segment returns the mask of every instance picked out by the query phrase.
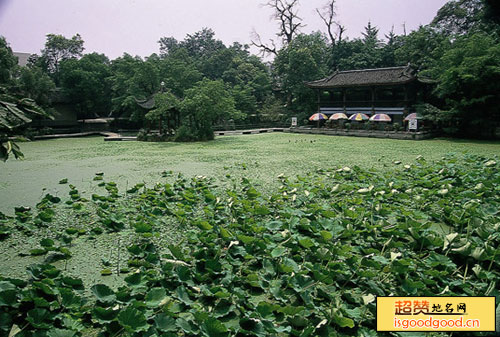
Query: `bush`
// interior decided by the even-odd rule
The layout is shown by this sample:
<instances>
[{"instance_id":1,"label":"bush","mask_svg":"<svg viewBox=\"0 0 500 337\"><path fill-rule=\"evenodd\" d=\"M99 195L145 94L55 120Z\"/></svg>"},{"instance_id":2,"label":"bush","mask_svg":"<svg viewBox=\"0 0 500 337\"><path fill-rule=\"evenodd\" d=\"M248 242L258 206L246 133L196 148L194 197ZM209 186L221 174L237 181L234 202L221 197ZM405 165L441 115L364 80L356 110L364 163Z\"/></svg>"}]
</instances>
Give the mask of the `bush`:
<instances>
[{"instance_id":1,"label":"bush","mask_svg":"<svg viewBox=\"0 0 500 337\"><path fill-rule=\"evenodd\" d=\"M176 134L174 138L174 141L179 142L191 142L199 140L195 130L194 130L186 125L182 125L178 130L177 128ZM213 131L212 134L213 136Z\"/></svg>"},{"instance_id":2,"label":"bush","mask_svg":"<svg viewBox=\"0 0 500 337\"><path fill-rule=\"evenodd\" d=\"M138 132L137 137L137 141L158 142L167 141L171 140L171 138L168 134L164 133L163 134L148 132L146 130L142 129Z\"/></svg>"},{"instance_id":3,"label":"bush","mask_svg":"<svg viewBox=\"0 0 500 337\"><path fill-rule=\"evenodd\" d=\"M146 139L147 133L145 129L140 129L138 133L137 134L137 140L140 141L146 141Z\"/></svg>"}]
</instances>

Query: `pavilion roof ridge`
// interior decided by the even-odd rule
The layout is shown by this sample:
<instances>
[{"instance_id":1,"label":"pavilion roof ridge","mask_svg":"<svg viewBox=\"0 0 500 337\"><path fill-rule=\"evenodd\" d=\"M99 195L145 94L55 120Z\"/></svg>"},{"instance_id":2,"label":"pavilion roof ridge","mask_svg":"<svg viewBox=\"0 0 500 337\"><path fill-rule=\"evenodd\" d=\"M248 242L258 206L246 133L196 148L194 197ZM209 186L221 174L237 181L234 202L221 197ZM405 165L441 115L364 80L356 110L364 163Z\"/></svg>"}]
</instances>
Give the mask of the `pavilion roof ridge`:
<instances>
[{"instance_id":1,"label":"pavilion roof ridge","mask_svg":"<svg viewBox=\"0 0 500 337\"><path fill-rule=\"evenodd\" d=\"M373 85L391 85L407 83L416 79L415 70L409 64L405 66L400 66L380 68L376 68L352 70L341 71L337 70L327 77L319 80L307 82L306 85L313 88L343 87Z\"/></svg>"}]
</instances>

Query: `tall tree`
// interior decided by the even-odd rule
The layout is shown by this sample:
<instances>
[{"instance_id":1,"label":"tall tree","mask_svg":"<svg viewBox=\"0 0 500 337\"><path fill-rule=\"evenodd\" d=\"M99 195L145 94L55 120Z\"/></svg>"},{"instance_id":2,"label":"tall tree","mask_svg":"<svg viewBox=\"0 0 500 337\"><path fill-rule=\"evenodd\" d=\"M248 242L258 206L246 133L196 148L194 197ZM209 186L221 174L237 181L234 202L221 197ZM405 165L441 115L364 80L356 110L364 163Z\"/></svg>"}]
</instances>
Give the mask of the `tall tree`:
<instances>
[{"instance_id":1,"label":"tall tree","mask_svg":"<svg viewBox=\"0 0 500 337\"><path fill-rule=\"evenodd\" d=\"M289 45L281 50L275 59L274 64L275 86L280 88L287 98L287 104L288 108L296 112L310 112L316 101L316 97L313 92L304 85L304 82L319 79L327 75L328 44L325 36L320 33L315 33L307 35L303 34L298 35Z\"/></svg>"},{"instance_id":2,"label":"tall tree","mask_svg":"<svg viewBox=\"0 0 500 337\"><path fill-rule=\"evenodd\" d=\"M369 21L362 35L363 39L345 40L337 45L334 51L332 64L336 68L340 70L364 69L371 68L376 68L384 66L383 59L383 51L384 43L378 37L378 28L372 25Z\"/></svg>"},{"instance_id":3,"label":"tall tree","mask_svg":"<svg viewBox=\"0 0 500 337\"><path fill-rule=\"evenodd\" d=\"M40 105L47 108L51 103L51 97L52 93L55 88L55 84L48 74L47 74L39 67L35 65L31 65L19 68L18 81L18 87L23 96L33 99Z\"/></svg>"},{"instance_id":4,"label":"tall tree","mask_svg":"<svg viewBox=\"0 0 500 337\"><path fill-rule=\"evenodd\" d=\"M428 69L434 64L435 60L438 60L449 46L449 39L444 34L429 26L421 26L419 29L412 32L406 36L402 36L399 45L394 52L396 64L403 65L410 63L416 70L420 71Z\"/></svg>"},{"instance_id":5,"label":"tall tree","mask_svg":"<svg viewBox=\"0 0 500 337\"><path fill-rule=\"evenodd\" d=\"M63 61L60 66L61 86L72 102L77 108L82 118L88 118L108 116L111 108L111 89L108 77L111 76L109 59L103 54L92 53L84 55L81 59L68 59Z\"/></svg>"},{"instance_id":6,"label":"tall tree","mask_svg":"<svg viewBox=\"0 0 500 337\"><path fill-rule=\"evenodd\" d=\"M212 81L208 79L204 79L196 84L193 88L186 90L185 97L181 104L182 120L182 125L176 134L176 139L180 141L186 141L209 140L214 139L213 124L221 121L225 119L238 118L241 113L236 110L234 100L230 93L225 87L224 83L220 80Z\"/></svg>"},{"instance_id":7,"label":"tall tree","mask_svg":"<svg viewBox=\"0 0 500 337\"><path fill-rule=\"evenodd\" d=\"M31 123L32 119L39 116L46 117L51 117L31 99L23 96L21 92L19 92L16 80L13 76L17 67L17 59L13 54L12 50L5 39L6 38L0 37L0 129L0 160L6 161L11 154L16 158L22 158L23 155L17 144L8 138L14 134L21 128Z\"/></svg>"},{"instance_id":8,"label":"tall tree","mask_svg":"<svg viewBox=\"0 0 500 337\"><path fill-rule=\"evenodd\" d=\"M133 79L136 72L143 60L139 56L134 57L126 53L122 56L112 61L110 69L112 74L109 80L112 92L112 106L111 110L112 116L119 117L130 117L139 114L140 109L136 102L135 97L144 99L145 97L141 97L142 93L138 93L134 91L133 83Z\"/></svg>"},{"instance_id":9,"label":"tall tree","mask_svg":"<svg viewBox=\"0 0 500 337\"><path fill-rule=\"evenodd\" d=\"M387 41L383 47L382 46L381 55L382 58L380 67L391 67L399 65L405 65L396 63L395 51L401 46L401 37L397 36L394 32L394 25L388 34L385 35L386 41Z\"/></svg>"},{"instance_id":10,"label":"tall tree","mask_svg":"<svg viewBox=\"0 0 500 337\"><path fill-rule=\"evenodd\" d=\"M160 46L160 54L163 58L181 48L185 49L190 57L194 59L206 58L210 57L217 52L225 47L222 41L215 39L215 32L209 28L202 28L202 30L194 33L195 34L188 34L183 41L178 41L172 37L162 37L158 42Z\"/></svg>"},{"instance_id":11,"label":"tall tree","mask_svg":"<svg viewBox=\"0 0 500 337\"><path fill-rule=\"evenodd\" d=\"M330 39L331 46L333 47L341 42L343 37L343 33L345 32L345 27L340 24L339 22L335 20L336 16L335 0L331 0L323 7L322 11L316 8L316 11L324 23L327 28L327 32Z\"/></svg>"},{"instance_id":12,"label":"tall tree","mask_svg":"<svg viewBox=\"0 0 500 337\"><path fill-rule=\"evenodd\" d=\"M302 20L298 15L298 0L269 0L265 5L274 11L272 18L278 23L278 31L276 34L281 41L282 46L286 46L291 43L294 37L299 33L301 28L305 26L302 22ZM260 36L257 32L254 32L254 39L251 43L260 49L263 55L272 54L277 55L279 49L274 40L270 39L270 45L263 42Z\"/></svg>"},{"instance_id":13,"label":"tall tree","mask_svg":"<svg viewBox=\"0 0 500 337\"><path fill-rule=\"evenodd\" d=\"M451 0L441 7L432 22L431 25L447 35L462 35L481 28L481 26L484 22L484 8L485 0Z\"/></svg>"},{"instance_id":14,"label":"tall tree","mask_svg":"<svg viewBox=\"0 0 500 337\"><path fill-rule=\"evenodd\" d=\"M368 47L368 48L373 49L379 48L381 45L381 41L378 37L379 29L371 24L370 20L367 25L363 28L366 30L362 33L364 45Z\"/></svg>"},{"instance_id":15,"label":"tall tree","mask_svg":"<svg viewBox=\"0 0 500 337\"><path fill-rule=\"evenodd\" d=\"M184 90L191 88L196 83L202 79L203 75L196 65L192 57L189 56L187 50L184 48L179 48L168 53L159 64L159 74L161 81L165 83L165 88L169 89L172 93L178 97L184 97Z\"/></svg>"},{"instance_id":16,"label":"tall tree","mask_svg":"<svg viewBox=\"0 0 500 337\"><path fill-rule=\"evenodd\" d=\"M84 48L83 46L84 42L79 34L74 35L70 40L62 35L48 34L44 49L42 50L41 61L45 67L48 73L53 75L57 85L59 84L59 79L58 75L61 61L82 56Z\"/></svg>"},{"instance_id":17,"label":"tall tree","mask_svg":"<svg viewBox=\"0 0 500 337\"><path fill-rule=\"evenodd\" d=\"M11 83L13 73L17 64L17 58L13 54L12 50L4 37L0 35L0 85L6 85Z\"/></svg>"},{"instance_id":18,"label":"tall tree","mask_svg":"<svg viewBox=\"0 0 500 337\"><path fill-rule=\"evenodd\" d=\"M478 136L493 136L495 132L495 127L500 126L500 115L497 110L500 105L500 55L500 45L488 34L480 32L472 35L468 35L457 38L446 51L425 74L435 79L437 83L435 94L446 102L445 111L441 118L453 132Z\"/></svg>"}]
</instances>

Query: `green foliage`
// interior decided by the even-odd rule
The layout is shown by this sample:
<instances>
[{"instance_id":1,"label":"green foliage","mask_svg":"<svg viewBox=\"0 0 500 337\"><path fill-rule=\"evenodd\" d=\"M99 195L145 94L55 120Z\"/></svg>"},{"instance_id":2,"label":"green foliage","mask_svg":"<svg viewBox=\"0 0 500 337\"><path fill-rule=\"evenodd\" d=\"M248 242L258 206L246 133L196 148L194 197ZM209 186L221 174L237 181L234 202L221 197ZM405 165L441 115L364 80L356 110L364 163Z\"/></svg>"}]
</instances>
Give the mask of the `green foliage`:
<instances>
[{"instance_id":1,"label":"green foliage","mask_svg":"<svg viewBox=\"0 0 500 337\"><path fill-rule=\"evenodd\" d=\"M279 52L274 61L274 70L276 78L276 84L283 92L287 99L288 108L298 111L307 113L314 110L316 103L316 97L315 93L304 85L304 82L320 79L327 75L327 59L328 51L326 38L319 33L315 33L308 35L302 34L297 36L290 44Z\"/></svg>"},{"instance_id":2,"label":"green foliage","mask_svg":"<svg viewBox=\"0 0 500 337\"><path fill-rule=\"evenodd\" d=\"M12 51L6 40L3 36L0 36L0 85L6 85L11 83L13 71L17 65L17 60Z\"/></svg>"},{"instance_id":3,"label":"green foliage","mask_svg":"<svg viewBox=\"0 0 500 337\"><path fill-rule=\"evenodd\" d=\"M21 158L24 156L15 142L9 140L8 136L12 135L15 130L20 127L30 123L34 117L51 117L31 99L27 98L19 98L6 94L0 94L0 159L6 161L11 153L17 159ZM2 86L0 90L4 89Z\"/></svg>"},{"instance_id":4,"label":"green foliage","mask_svg":"<svg viewBox=\"0 0 500 337\"><path fill-rule=\"evenodd\" d=\"M42 52L40 61L48 72L48 73L53 75L57 84L59 84L58 74L59 70L60 62L64 60L80 57L82 55L84 48L83 46L84 42L79 34L74 35L71 39L69 39L61 35L53 34L48 34L46 40L45 47Z\"/></svg>"},{"instance_id":5,"label":"green foliage","mask_svg":"<svg viewBox=\"0 0 500 337\"><path fill-rule=\"evenodd\" d=\"M165 87L169 89L172 93L178 97L183 97L184 91L194 86L199 81L202 79L202 74L196 65L193 59L188 54L187 50L183 48L180 48L168 54L168 56L164 56L162 60L159 64L160 77L165 84Z\"/></svg>"},{"instance_id":6,"label":"green foliage","mask_svg":"<svg viewBox=\"0 0 500 337\"><path fill-rule=\"evenodd\" d=\"M430 25L435 27L447 35L461 35L484 29L485 0L454 0L448 2L440 8L437 14Z\"/></svg>"},{"instance_id":7,"label":"green foliage","mask_svg":"<svg viewBox=\"0 0 500 337\"><path fill-rule=\"evenodd\" d=\"M20 68L19 73L18 85L21 94L26 97L32 99L40 105L46 107L50 106L51 100L51 96L55 87L53 80L39 67L35 65L32 66Z\"/></svg>"},{"instance_id":8,"label":"green foliage","mask_svg":"<svg viewBox=\"0 0 500 337\"><path fill-rule=\"evenodd\" d=\"M111 75L108 58L103 54L92 53L84 55L81 59L68 59L61 62L59 74L62 88L68 97L80 113L80 118L89 118L107 116L110 109L111 99L111 90L108 79Z\"/></svg>"},{"instance_id":9,"label":"green foliage","mask_svg":"<svg viewBox=\"0 0 500 337\"><path fill-rule=\"evenodd\" d=\"M4 336L16 326L22 327L24 335L79 336L94 333L103 336L160 335L164 334L210 336L303 336L391 336L377 331L375 296L500 296L496 285L500 279L500 242L498 218L499 159L468 155L446 157L432 164L420 156L413 165L396 165L378 170L349 167L322 169L297 178L279 177L279 187L265 193L248 179L232 180L229 189L215 190L210 179L201 176L188 179L171 177L152 187L136 186L135 192L119 195L111 182L105 182L110 200L87 201L97 217L110 217L100 212L106 203L110 213L122 215L123 230L133 235L127 250L131 272L116 289L103 284L90 285L86 294L82 281L46 263L28 267L29 282L0 277L0 331ZM152 224L152 232L158 234L167 224L162 221L169 217L181 223L184 241L164 245L158 235L147 236L131 231L139 219ZM41 240L42 248L53 249L61 239ZM3 222L9 226L18 220L7 218ZM54 201L54 197L46 196L41 204Z\"/></svg>"},{"instance_id":10,"label":"green foliage","mask_svg":"<svg viewBox=\"0 0 500 337\"><path fill-rule=\"evenodd\" d=\"M498 121L498 113L500 85L500 47L496 40L482 32L469 36L459 37L427 73L438 82L434 93L440 98L446 101L446 111L440 116L447 127L454 127L457 132L466 133L474 135L492 136L494 133L495 121Z\"/></svg>"},{"instance_id":11,"label":"green foliage","mask_svg":"<svg viewBox=\"0 0 500 337\"><path fill-rule=\"evenodd\" d=\"M434 62L441 57L450 45L448 38L434 29L428 26L422 26L417 30L412 32L406 36L401 37L401 46L394 51L396 62L401 65L405 65L409 63L418 71L426 70L433 66Z\"/></svg>"},{"instance_id":12,"label":"green foliage","mask_svg":"<svg viewBox=\"0 0 500 337\"><path fill-rule=\"evenodd\" d=\"M176 114L180 106L180 102L178 98L168 91L163 93L159 93L154 96L155 104L155 108L149 111L145 116L146 120L153 122L160 122L163 120L173 119L175 117L172 115ZM161 133L161 127L160 130Z\"/></svg>"},{"instance_id":13,"label":"green foliage","mask_svg":"<svg viewBox=\"0 0 500 337\"><path fill-rule=\"evenodd\" d=\"M176 141L210 140L214 138L213 128L212 127L214 123L229 119L237 119L241 118L241 113L235 109L235 101L221 80L213 81L205 79L196 84L193 88L186 90L184 99L181 104L181 110L182 114L181 127L176 136Z\"/></svg>"},{"instance_id":14,"label":"green foliage","mask_svg":"<svg viewBox=\"0 0 500 337\"><path fill-rule=\"evenodd\" d=\"M179 42L174 37L162 37L158 42L160 45L160 49L161 55L167 56L182 48L186 50L189 56L195 59L208 58L218 51L226 48L225 47L221 40L215 40L215 33L212 29L204 28L202 30L193 34L188 34L184 40Z\"/></svg>"}]
</instances>

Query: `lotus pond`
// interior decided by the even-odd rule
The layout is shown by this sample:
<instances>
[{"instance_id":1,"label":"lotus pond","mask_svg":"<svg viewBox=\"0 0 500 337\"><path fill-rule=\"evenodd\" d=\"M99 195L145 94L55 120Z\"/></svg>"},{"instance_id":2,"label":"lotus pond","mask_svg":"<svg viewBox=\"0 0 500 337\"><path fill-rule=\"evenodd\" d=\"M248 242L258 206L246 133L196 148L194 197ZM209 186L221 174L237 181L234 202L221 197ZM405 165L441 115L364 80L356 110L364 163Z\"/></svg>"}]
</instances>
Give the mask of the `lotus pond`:
<instances>
[{"instance_id":1,"label":"lotus pond","mask_svg":"<svg viewBox=\"0 0 500 337\"><path fill-rule=\"evenodd\" d=\"M500 265L500 165L498 144L437 140L420 142L278 134L221 138L206 144L103 143L101 138L24 143L25 162L8 162L1 174L4 189L12 191L10 199L19 200L14 186L32 185L31 196L16 203L33 207L16 207L14 215L0 215L0 251L2 255L0 278L0 335L37 336L382 336L375 329L375 296L462 295L499 297ZM469 153L445 155L449 151ZM11 178L17 170L18 181Z\"/></svg>"},{"instance_id":2,"label":"lotus pond","mask_svg":"<svg viewBox=\"0 0 500 337\"><path fill-rule=\"evenodd\" d=\"M272 133L272 134L218 137L213 142L184 144L176 143L111 142L104 142L102 137L93 137L73 139L60 139L21 143L21 148L25 155L25 161L10 160L2 164L0 170L0 212L12 215L15 207L23 205L33 207L44 194L65 195L69 192L67 185L58 185L59 180L66 178L81 189L91 193L91 182L96 172L104 172L108 180L116 182L121 189L139 182L155 183L164 171L180 172L187 176L204 175L217 178L225 178L227 174L237 177L247 177L265 187L275 184L277 174L286 173L291 176L302 175L319 168L356 165L363 168L383 168L396 160L412 164L418 155L424 155L427 160L436 160L449 153L469 153L487 156L500 155L500 142L490 142L443 139L420 141L401 141L397 140Z\"/></svg>"}]
</instances>

